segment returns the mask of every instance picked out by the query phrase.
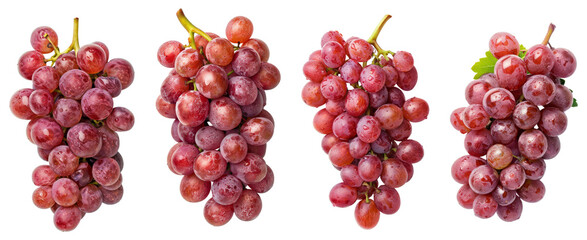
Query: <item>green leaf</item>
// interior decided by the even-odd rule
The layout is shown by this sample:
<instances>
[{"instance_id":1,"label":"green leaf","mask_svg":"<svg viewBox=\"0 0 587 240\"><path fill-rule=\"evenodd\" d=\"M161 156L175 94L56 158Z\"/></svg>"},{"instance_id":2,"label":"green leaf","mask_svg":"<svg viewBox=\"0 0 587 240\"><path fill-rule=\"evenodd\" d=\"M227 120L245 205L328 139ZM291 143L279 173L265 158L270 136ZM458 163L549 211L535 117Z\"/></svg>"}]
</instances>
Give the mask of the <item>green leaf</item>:
<instances>
[{"instance_id":1,"label":"green leaf","mask_svg":"<svg viewBox=\"0 0 587 240\"><path fill-rule=\"evenodd\" d=\"M565 82L565 80L561 78L560 80L560 84L563 85L565 85L566 80Z\"/></svg>"},{"instance_id":2,"label":"green leaf","mask_svg":"<svg viewBox=\"0 0 587 240\"><path fill-rule=\"evenodd\" d=\"M520 45L520 51L518 55L519 57L523 59L525 56L527 52L526 50L528 50L522 45Z\"/></svg>"},{"instance_id":3,"label":"green leaf","mask_svg":"<svg viewBox=\"0 0 587 240\"><path fill-rule=\"evenodd\" d=\"M572 107L578 107L578 106L577 102L575 98L573 98L573 102Z\"/></svg>"},{"instance_id":4,"label":"green leaf","mask_svg":"<svg viewBox=\"0 0 587 240\"><path fill-rule=\"evenodd\" d=\"M471 68L471 70L477 74L474 77L474 79L478 79L483 75L487 73L490 73L494 72L494 68L497 61L497 58L496 58L492 55L490 51L485 52L486 57L480 58L479 61L474 64Z\"/></svg>"}]
</instances>

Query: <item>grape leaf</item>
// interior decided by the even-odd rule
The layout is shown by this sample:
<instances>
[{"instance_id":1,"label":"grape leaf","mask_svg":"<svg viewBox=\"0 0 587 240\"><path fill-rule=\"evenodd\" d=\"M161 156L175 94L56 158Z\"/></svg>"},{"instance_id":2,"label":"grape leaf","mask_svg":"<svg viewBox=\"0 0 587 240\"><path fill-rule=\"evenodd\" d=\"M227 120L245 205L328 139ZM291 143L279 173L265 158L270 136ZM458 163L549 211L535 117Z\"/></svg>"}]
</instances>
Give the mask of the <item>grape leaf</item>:
<instances>
[{"instance_id":1,"label":"grape leaf","mask_svg":"<svg viewBox=\"0 0 587 240\"><path fill-rule=\"evenodd\" d=\"M520 58L524 59L525 56L527 52L526 50L528 50L522 45L520 45L520 51L518 55Z\"/></svg>"},{"instance_id":2,"label":"grape leaf","mask_svg":"<svg viewBox=\"0 0 587 240\"><path fill-rule=\"evenodd\" d=\"M497 61L497 58L496 58L492 55L490 51L485 52L486 57L480 58L479 61L474 64L471 68L471 70L477 74L474 77L474 79L478 79L483 75L487 73L493 73L494 71L494 67Z\"/></svg>"},{"instance_id":3,"label":"grape leaf","mask_svg":"<svg viewBox=\"0 0 587 240\"><path fill-rule=\"evenodd\" d=\"M578 107L577 101L574 97L573 99L573 102L572 107Z\"/></svg>"}]
</instances>

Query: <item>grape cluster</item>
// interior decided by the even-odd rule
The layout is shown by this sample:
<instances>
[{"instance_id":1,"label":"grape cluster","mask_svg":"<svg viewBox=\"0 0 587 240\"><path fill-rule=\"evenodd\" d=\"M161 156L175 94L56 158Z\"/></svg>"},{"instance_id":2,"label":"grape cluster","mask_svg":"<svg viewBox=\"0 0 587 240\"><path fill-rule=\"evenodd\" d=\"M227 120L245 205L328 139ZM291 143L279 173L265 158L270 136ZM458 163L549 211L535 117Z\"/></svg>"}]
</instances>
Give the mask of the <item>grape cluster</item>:
<instances>
[{"instance_id":1,"label":"grape cluster","mask_svg":"<svg viewBox=\"0 0 587 240\"><path fill-rule=\"evenodd\" d=\"M176 143L171 149L167 157L167 165L174 174L183 175L180 186L180 193L187 202L199 202L205 200L211 191L213 196L204 205L204 217L211 225L218 226L226 224L234 215L241 220L248 221L255 219L261 212L262 204L259 193L265 193L272 188L274 180L273 172L263 158L265 154L267 142L272 138L274 130L274 121L272 115L264 109L266 102L265 90L274 89L280 81L280 71L272 64L267 62L269 57L269 50L265 42L259 39L251 38L253 31L252 21L245 17L239 16L230 20L226 28L226 38L222 38L213 33L204 33L190 23L180 9L177 17L191 35L188 47L177 41L169 41L162 44L156 56L161 64L172 69L161 86L161 93L156 102L157 109L162 116L176 120L172 123L171 134Z\"/></svg>"},{"instance_id":2,"label":"grape cluster","mask_svg":"<svg viewBox=\"0 0 587 240\"><path fill-rule=\"evenodd\" d=\"M355 210L355 219L360 226L367 229L373 228L378 222L380 213L394 214L400 208L400 198L396 188L400 187L410 180L413 174L413 164L419 162L423 157L423 148L420 143L410 138L413 123L426 119L429 112L429 105L422 99L414 97L406 100L403 91L412 90L416 84L418 77L413 58L409 52L401 51L394 53L381 50L375 39L383 25L391 16L387 15L368 41L354 36L345 41L338 31L330 31L324 34L321 41L322 48L312 53L302 69L308 81L302 91L302 99L308 105L316 108L326 105L314 115L313 126L320 133L325 135L322 141L322 148L336 169L340 171L342 182L335 185L330 192L330 200L335 207L348 207L359 201ZM387 57L388 53L392 54L393 58ZM383 184L379 186L379 178Z\"/></svg>"},{"instance_id":3,"label":"grape cluster","mask_svg":"<svg viewBox=\"0 0 587 240\"><path fill-rule=\"evenodd\" d=\"M558 136L564 132L567 126L567 118L564 112L573 106L574 99L571 90L565 86L563 78L571 76L576 68L576 59L569 50L562 48L551 48L548 42L555 25L551 25L544 41L526 50L522 49L514 36L501 31L490 38L488 58L480 61L492 59L495 64L492 71L469 83L465 89L465 97L469 106L456 109L451 113L450 120L455 129L466 135L463 143L468 154L457 159L452 166L452 177L463 186L458 190L457 200L462 207L473 210L475 215L481 218L489 218L496 213L504 221L515 221L521 217L523 206L522 201L532 203L540 201L545 196L545 187L541 180L546 170L546 160L554 158L560 150L560 142Z\"/></svg>"},{"instance_id":4,"label":"grape cluster","mask_svg":"<svg viewBox=\"0 0 587 240\"><path fill-rule=\"evenodd\" d=\"M33 192L32 199L36 206L43 209L50 208L54 213L54 224L59 230L69 231L74 229L85 214L96 211L102 204L114 204L120 201L123 195L122 178L123 159L119 152L119 137L117 132L130 130L134 124L134 115L125 107L114 107L113 99L132 83L134 78L134 70L129 62L121 58L109 59L109 50L102 42L96 42L80 47L77 39L78 19L74 19L74 41L66 51L60 52L58 46L58 36L54 30L45 26L36 28L32 33L30 41L34 50L23 53L18 62L18 70L22 77L32 81L32 88L19 89L10 99L10 108L15 116L29 121L26 130L26 134L29 140L38 147L39 156L49 163L38 166L33 172L32 177L33 182L38 188ZM53 53L53 57L45 58L44 54Z\"/></svg>"}]
</instances>

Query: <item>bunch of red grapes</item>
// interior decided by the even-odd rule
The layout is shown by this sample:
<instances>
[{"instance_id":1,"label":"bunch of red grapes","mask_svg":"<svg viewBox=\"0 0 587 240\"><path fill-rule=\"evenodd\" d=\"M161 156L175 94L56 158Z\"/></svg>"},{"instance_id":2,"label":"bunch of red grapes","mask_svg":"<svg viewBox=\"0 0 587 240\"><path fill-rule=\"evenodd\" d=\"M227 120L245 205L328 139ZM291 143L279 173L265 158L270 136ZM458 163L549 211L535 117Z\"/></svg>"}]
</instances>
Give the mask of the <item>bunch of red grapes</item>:
<instances>
[{"instance_id":1,"label":"bunch of red grapes","mask_svg":"<svg viewBox=\"0 0 587 240\"><path fill-rule=\"evenodd\" d=\"M565 86L563 78L571 76L576 68L576 59L568 49L550 47L549 40L555 25L551 25L547 36L543 42L523 51L515 37L509 33L501 32L494 34L489 41L490 54L496 62L492 73L488 73L469 83L465 90L465 97L470 106L455 109L449 117L454 128L466 135L464 145L468 154L457 159L452 166L452 175L455 181L463 185L458 192L457 199L462 208L473 209L475 215L481 218L489 218L496 213L504 221L515 221L521 217L523 206L522 201L532 203L540 201L545 196L545 187L540 179L545 175L546 160L554 158L560 150L559 136L564 132L567 126L567 118L564 112L573 106L574 99L571 90Z\"/></svg>"},{"instance_id":2,"label":"bunch of red grapes","mask_svg":"<svg viewBox=\"0 0 587 240\"><path fill-rule=\"evenodd\" d=\"M102 204L115 204L121 200L123 192L121 171L123 167L123 160L119 151L119 135L115 132L130 130L134 124L134 115L125 107L114 107L113 99L132 83L134 78L134 69L128 61L118 58L109 60L109 50L102 42L96 42L79 47L77 36L78 18L74 22L74 41L66 51L60 52L58 46L58 36L54 30L45 26L36 28L31 35L30 41L34 50L23 53L18 62L18 71L26 80L32 80L32 88L19 89L10 99L10 108L15 116L29 121L26 130L27 138L37 146L40 157L49 163L38 166L33 172L32 177L33 182L38 188L33 192L32 199L36 206L43 209L50 208L54 213L54 224L59 230L69 231L74 229L85 214L96 211ZM47 58L43 55L54 52L54 56Z\"/></svg>"},{"instance_id":3,"label":"bunch of red grapes","mask_svg":"<svg viewBox=\"0 0 587 240\"><path fill-rule=\"evenodd\" d=\"M162 116L176 120L172 123L171 134L174 140L178 142L170 150L167 159L168 168L174 173L183 176L180 186L180 193L187 202L201 202L212 192L212 196L204 205L204 217L211 225L218 226L226 224L234 215L241 220L248 221L255 219L261 213L262 203L259 194L269 191L273 185L274 174L263 158L265 154L267 142L272 138L274 130L274 121L272 115L264 109L266 102L265 90L274 89L280 81L280 71L268 61L269 49L262 40L251 38L253 31L253 24L247 17L238 16L229 21L226 28L226 38L222 38L213 33L204 33L190 23L180 9L177 16L182 24L191 35L188 47L177 41L169 41L162 44L157 53L157 57L162 66L173 68L161 86L161 93L156 102L157 109Z\"/></svg>"},{"instance_id":4,"label":"bunch of red grapes","mask_svg":"<svg viewBox=\"0 0 587 240\"><path fill-rule=\"evenodd\" d=\"M340 171L342 182L335 185L330 191L330 200L335 207L348 207L359 201L355 210L355 219L360 226L367 229L373 228L378 222L380 213L391 214L397 212L400 206L400 197L396 190L410 180L413 174L413 164L419 162L423 157L424 152L421 144L410 138L413 122L419 122L427 118L429 107L424 100L414 97L406 100L403 91L412 90L416 84L418 76L412 55L404 50L393 53L381 50L376 42L376 38L383 25L391 16L387 15L368 41L354 36L345 41L338 31L330 31L323 35L321 42L322 49L312 53L302 69L309 82L302 89L302 98L307 105L314 107L326 106L317 112L313 120L313 126L320 133L325 134L321 146L336 169ZM388 52L392 54L392 58L387 57ZM384 184L379 186L379 180Z\"/></svg>"}]
</instances>

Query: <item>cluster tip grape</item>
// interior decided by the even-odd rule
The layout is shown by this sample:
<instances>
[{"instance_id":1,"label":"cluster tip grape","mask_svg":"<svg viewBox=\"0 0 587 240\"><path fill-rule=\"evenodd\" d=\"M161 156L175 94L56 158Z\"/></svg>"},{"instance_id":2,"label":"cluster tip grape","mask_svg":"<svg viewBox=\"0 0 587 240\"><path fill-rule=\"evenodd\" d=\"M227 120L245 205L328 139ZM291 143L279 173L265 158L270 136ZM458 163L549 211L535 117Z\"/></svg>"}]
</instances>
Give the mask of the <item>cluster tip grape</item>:
<instances>
[{"instance_id":1,"label":"cluster tip grape","mask_svg":"<svg viewBox=\"0 0 587 240\"><path fill-rule=\"evenodd\" d=\"M123 158L119 152L120 140L117 132L128 131L134 126L134 116L131 111L123 107L114 107L114 99L135 80L133 66L126 60L119 58L109 59L109 50L103 42L94 42L80 47L78 37L78 21L77 17L74 21L73 43L62 53L58 47L58 36L52 28L44 26L36 28L31 35L30 42L34 50L23 53L18 62L18 71L23 78L32 81L32 88L24 88L17 91L10 99L10 108L13 114L20 119L29 120L26 130L26 135L30 142L37 146L39 157L48 162L33 169L32 180L36 187L32 196L33 204L42 209L51 209L54 213L53 221L57 229L64 231L70 231L76 228L85 214L94 212L103 204L114 204L119 202L123 195L122 178ZM44 55L54 53L49 58Z\"/></svg>"},{"instance_id":2,"label":"cluster tip grape","mask_svg":"<svg viewBox=\"0 0 587 240\"><path fill-rule=\"evenodd\" d=\"M274 182L274 173L264 159L267 143L272 138L274 130L274 120L271 114L263 108L267 102L265 91L275 88L281 80L279 69L268 61L270 53L267 44L260 39L252 38L253 24L248 18L241 16L234 17L226 26L226 39L212 33L202 31L191 23L180 8L177 14L179 21L190 34L188 46L174 40L163 43L158 50L157 58L161 65L172 69L161 85L161 92L156 101L156 108L163 117L174 119L171 129L171 134L176 143L170 150L167 157L167 165L172 172L178 175L183 175L180 186L180 194L187 202L202 202L211 192L211 196L204 206L204 216L207 222L214 226L225 225L234 215L242 221L251 221L260 214L262 206L260 195L270 190Z\"/></svg>"},{"instance_id":3,"label":"cluster tip grape","mask_svg":"<svg viewBox=\"0 0 587 240\"><path fill-rule=\"evenodd\" d=\"M322 148L340 174L342 182L338 183L331 189L329 197L335 207L349 207L357 202L355 210L355 219L360 226L366 229L374 228L379 220L380 214L394 214L400 208L400 198L396 189L402 186L412 178L414 164L422 160L424 152L421 144L410 138L413 123L425 120L429 112L429 105L422 98L413 97L406 100L403 91L411 91L417 83L418 75L411 53L404 51L393 52L382 50L376 41L381 28L391 16L386 15L368 40L352 37L345 40L340 32L330 31L324 34L321 40L321 49L313 52L303 67L304 76L309 80L302 90L302 99L309 106L318 108L324 105L314 116L313 127L323 135Z\"/></svg>"},{"instance_id":4,"label":"cluster tip grape","mask_svg":"<svg viewBox=\"0 0 587 240\"><path fill-rule=\"evenodd\" d=\"M464 145L468 154L457 159L452 166L451 172L455 181L462 185L457 194L457 201L462 207L473 210L476 217L489 218L496 214L504 221L510 222L517 220L521 217L523 206L522 201L530 203L541 201L545 194L545 186L541 181L546 169L546 160L554 158L560 151L559 137L566 129L568 120L564 112L574 105L573 92L564 85L564 79L572 75L576 68L576 60L572 52L564 48L551 48L549 41L555 26L551 24L543 42L533 46L529 50L522 49L516 38L511 33L499 32L490 37L488 57L480 59L480 64L495 63L494 68L483 72L476 63L472 68L480 77L467 85L465 89L465 98L469 106L458 108L451 113L450 120L453 127L465 136Z\"/></svg>"}]
</instances>

